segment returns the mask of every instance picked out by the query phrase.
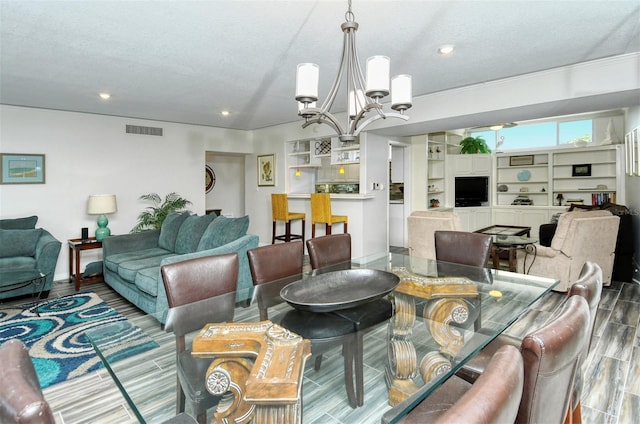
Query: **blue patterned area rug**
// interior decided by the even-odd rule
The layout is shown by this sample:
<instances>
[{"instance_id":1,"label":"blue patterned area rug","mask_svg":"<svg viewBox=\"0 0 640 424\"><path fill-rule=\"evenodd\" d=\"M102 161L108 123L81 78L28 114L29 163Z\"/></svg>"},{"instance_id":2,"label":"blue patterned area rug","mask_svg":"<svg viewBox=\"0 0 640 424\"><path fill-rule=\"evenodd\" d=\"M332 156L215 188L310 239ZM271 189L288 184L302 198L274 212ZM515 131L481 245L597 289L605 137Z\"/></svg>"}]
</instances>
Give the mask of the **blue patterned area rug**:
<instances>
[{"instance_id":1,"label":"blue patterned area rug","mask_svg":"<svg viewBox=\"0 0 640 424\"><path fill-rule=\"evenodd\" d=\"M9 339L16 338L22 340L29 349L41 386L45 388L51 385L80 376L103 367L102 363L85 334L87 330L108 323L122 322L128 324L127 319L109 306L96 294L88 292L42 301L37 306L38 316L35 305L27 305L25 309L0 309L0 344ZM113 350L109 352L109 360L117 360L126 358L159 346L141 329L133 325L123 325L123 333L117 335L120 342L126 339L127 343L115 343Z\"/></svg>"}]
</instances>

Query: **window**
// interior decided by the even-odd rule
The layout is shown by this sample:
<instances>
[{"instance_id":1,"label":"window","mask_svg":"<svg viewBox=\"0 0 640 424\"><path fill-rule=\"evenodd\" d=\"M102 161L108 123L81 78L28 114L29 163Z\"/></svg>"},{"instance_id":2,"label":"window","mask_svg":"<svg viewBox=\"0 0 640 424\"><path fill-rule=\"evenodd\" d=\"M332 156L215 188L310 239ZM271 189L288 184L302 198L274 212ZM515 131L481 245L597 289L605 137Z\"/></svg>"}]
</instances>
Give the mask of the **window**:
<instances>
[{"instance_id":1,"label":"window","mask_svg":"<svg viewBox=\"0 0 640 424\"><path fill-rule=\"evenodd\" d=\"M592 128L593 124L591 119L586 120L571 121L559 122L555 121L531 124L524 124L495 131L491 130L475 131L471 131L470 135L474 137L482 136L486 141L489 147L494 151L500 151L531 148L540 148L552 146L567 146L579 141L592 142Z\"/></svg>"}]
</instances>

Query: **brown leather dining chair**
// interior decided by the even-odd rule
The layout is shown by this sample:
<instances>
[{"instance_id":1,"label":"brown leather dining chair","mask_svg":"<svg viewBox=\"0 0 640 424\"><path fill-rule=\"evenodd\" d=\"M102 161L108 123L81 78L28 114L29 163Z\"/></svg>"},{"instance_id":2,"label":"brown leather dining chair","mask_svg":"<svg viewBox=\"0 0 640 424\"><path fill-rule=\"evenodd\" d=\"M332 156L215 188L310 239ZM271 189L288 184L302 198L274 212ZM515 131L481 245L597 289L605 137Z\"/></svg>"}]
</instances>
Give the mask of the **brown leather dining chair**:
<instances>
[{"instance_id":1,"label":"brown leather dining chair","mask_svg":"<svg viewBox=\"0 0 640 424\"><path fill-rule=\"evenodd\" d=\"M303 249L304 245L300 240L287 243L268 245L252 249L247 252L250 269L254 284L254 291L252 303L257 303L261 320L270 320L306 339L310 340L312 353L315 358L315 371L320 370L322 355L329 350L341 345L344 359L345 386L350 407L358 407L356 390L353 385L353 368L356 331L352 322L333 313L316 313L302 310L290 309L280 313L270 318L268 309L283 302L280 296L280 290L287 285L302 278L304 254Z\"/></svg>"},{"instance_id":2,"label":"brown leather dining chair","mask_svg":"<svg viewBox=\"0 0 640 424\"><path fill-rule=\"evenodd\" d=\"M491 282L491 274L485 268L490 256L492 245L492 239L490 235L460 231L439 230L434 232L436 260L438 261L437 267L439 276L447 276L451 269L453 275L460 276L460 269L449 265L450 263L470 266L463 272L473 280L487 282ZM478 297L461 299L468 305L469 311L468 318L463 327L472 322L477 331L481 326L481 303Z\"/></svg>"},{"instance_id":3,"label":"brown leather dining chair","mask_svg":"<svg viewBox=\"0 0 640 424\"><path fill-rule=\"evenodd\" d=\"M392 408L383 415L382 423L386 424L393 421L403 424L421 424L425 423L454 424L461 424L513 423L518 412L523 391L524 377L523 359L518 349L514 346L504 345L492 357L486 369L485 373L472 384L454 375L419 403L397 422L399 416L419 398L428 387L424 387L407 399Z\"/></svg>"},{"instance_id":4,"label":"brown leather dining chair","mask_svg":"<svg viewBox=\"0 0 640 424\"><path fill-rule=\"evenodd\" d=\"M34 367L26 347L23 342L17 339L11 339L0 345L0 382L0 423L23 423L54 424L55 420L51 408L45 399Z\"/></svg>"},{"instance_id":5,"label":"brown leather dining chair","mask_svg":"<svg viewBox=\"0 0 640 424\"><path fill-rule=\"evenodd\" d=\"M581 296L574 295L570 297L547 323L540 328L531 332L522 339L520 347L524 362L525 376L523 394L516 422L521 423L563 422L569 410L576 376L580 371L580 359L584 352L584 347L588 344L590 315L588 302ZM487 357L491 357L496 350L506 344L513 344L517 339L500 336L491 343L458 371L456 375L470 382L474 382L484 371ZM483 364L477 368L478 363Z\"/></svg>"},{"instance_id":6,"label":"brown leather dining chair","mask_svg":"<svg viewBox=\"0 0 640 424\"><path fill-rule=\"evenodd\" d=\"M599 265L591 261L587 261L582 267L579 279L571 285L568 295L570 297L574 295L582 296L587 301L590 311L589 332L589 337L588 341L585 345L583 353L580 359L579 366L574 385L574 389L572 395L570 411L572 424L579 424L582 422L581 417L581 402L580 402L584 384L583 365L586 361L592 345L596 317L599 303L600 303L603 285L603 273Z\"/></svg>"},{"instance_id":7,"label":"brown leather dining chair","mask_svg":"<svg viewBox=\"0 0 640 424\"><path fill-rule=\"evenodd\" d=\"M347 319L353 323L356 333L356 341L354 353L357 403L361 407L364 403L364 382L363 369L364 365L363 338L365 332L391 318L393 309L391 302L386 297L351 308L335 311L335 313ZM306 242L312 269L316 272L326 272L349 269L351 258L351 237L349 233L323 236L311 239Z\"/></svg>"},{"instance_id":8,"label":"brown leather dining chair","mask_svg":"<svg viewBox=\"0 0 640 424\"><path fill-rule=\"evenodd\" d=\"M490 235L460 231L435 231L434 236L435 240L436 260L441 261L471 266L478 267L485 267L489 259L492 245L492 239Z\"/></svg>"},{"instance_id":9,"label":"brown leather dining chair","mask_svg":"<svg viewBox=\"0 0 640 424\"><path fill-rule=\"evenodd\" d=\"M52 424L56 422L52 411L42 392L38 377L26 346L18 339L11 339L0 345L0 382L0 423L41 424ZM165 421L162 424L195 424L196 420L183 412Z\"/></svg>"},{"instance_id":10,"label":"brown leather dining chair","mask_svg":"<svg viewBox=\"0 0 640 424\"><path fill-rule=\"evenodd\" d=\"M307 240L307 248L310 264L313 270L344 264L348 267L352 256L351 245L351 237L349 233L344 234L337 234L318 237L313 239Z\"/></svg>"},{"instance_id":11,"label":"brown leather dining chair","mask_svg":"<svg viewBox=\"0 0 640 424\"><path fill-rule=\"evenodd\" d=\"M207 391L205 377L207 369L212 362L212 358L196 358L192 356L190 347L186 347L186 335L201 329L208 323L233 321L234 317L239 260L237 252L198 258L161 266L161 272L168 300L169 308L164 330L174 333L176 343L177 413L185 412L185 402L189 402L190 408L197 417L198 423L203 424L207 423L207 410L219 403L221 396L215 396Z\"/></svg>"}]
</instances>

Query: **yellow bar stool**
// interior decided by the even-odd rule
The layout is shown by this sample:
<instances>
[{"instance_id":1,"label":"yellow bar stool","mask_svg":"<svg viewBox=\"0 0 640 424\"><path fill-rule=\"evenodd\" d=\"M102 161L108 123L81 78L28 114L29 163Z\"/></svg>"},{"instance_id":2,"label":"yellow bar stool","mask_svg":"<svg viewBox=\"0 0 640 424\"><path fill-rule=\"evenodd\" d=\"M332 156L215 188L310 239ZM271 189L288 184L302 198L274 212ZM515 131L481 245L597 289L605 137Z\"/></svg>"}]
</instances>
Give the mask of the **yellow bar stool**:
<instances>
[{"instance_id":1,"label":"yellow bar stool","mask_svg":"<svg viewBox=\"0 0 640 424\"><path fill-rule=\"evenodd\" d=\"M273 222L272 233L272 244L275 244L276 240L280 240L286 242L293 240L301 239L304 243L305 225L305 221L306 217L305 213L293 212L288 212L288 199L286 194L272 194L272 218ZM302 225L301 234L291 234L291 220L301 220ZM281 235L276 235L276 221L285 221L285 234Z\"/></svg>"},{"instance_id":2,"label":"yellow bar stool","mask_svg":"<svg viewBox=\"0 0 640 424\"><path fill-rule=\"evenodd\" d=\"M338 223L343 223L344 233L347 233L348 217L345 215L331 215L331 204L330 195L327 193L315 193L311 195L312 230L312 238L315 238L315 225L325 223L325 234L330 235L332 232L332 225Z\"/></svg>"}]
</instances>

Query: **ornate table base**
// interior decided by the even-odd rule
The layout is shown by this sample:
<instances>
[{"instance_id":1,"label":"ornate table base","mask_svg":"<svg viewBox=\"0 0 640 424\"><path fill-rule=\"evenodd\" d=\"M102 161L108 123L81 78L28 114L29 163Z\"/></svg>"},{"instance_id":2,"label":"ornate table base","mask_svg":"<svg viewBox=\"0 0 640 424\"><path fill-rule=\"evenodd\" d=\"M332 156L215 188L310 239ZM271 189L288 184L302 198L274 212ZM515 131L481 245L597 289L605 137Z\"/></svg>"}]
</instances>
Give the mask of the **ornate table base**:
<instances>
[{"instance_id":1,"label":"ornate table base","mask_svg":"<svg viewBox=\"0 0 640 424\"><path fill-rule=\"evenodd\" d=\"M215 359L208 368L206 375L208 391L224 396L213 415L216 422L246 423L255 418L255 424L292 424L301 422L302 410L302 399L301 392L304 367L307 358L311 355L310 342L270 321L264 321L256 323L237 323L207 324L193 340L192 352L194 356Z\"/></svg>"}]
</instances>

